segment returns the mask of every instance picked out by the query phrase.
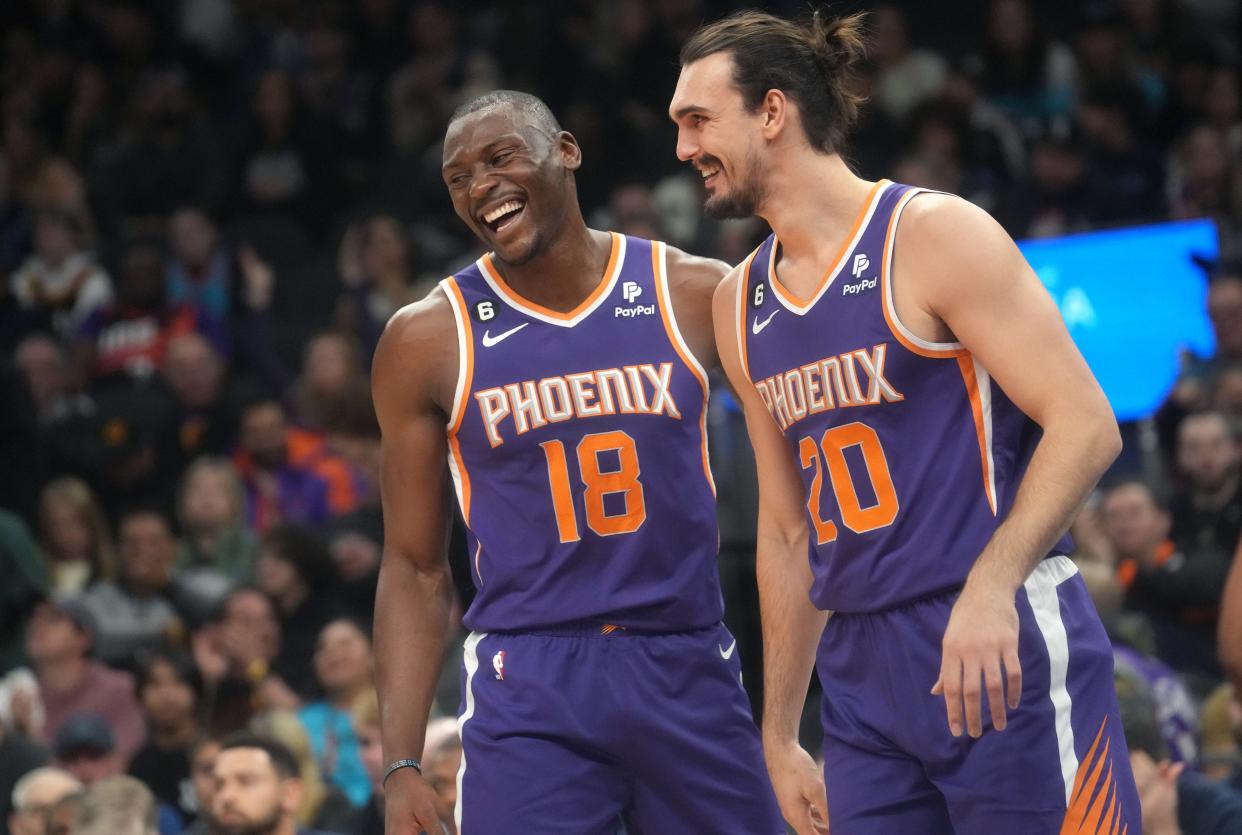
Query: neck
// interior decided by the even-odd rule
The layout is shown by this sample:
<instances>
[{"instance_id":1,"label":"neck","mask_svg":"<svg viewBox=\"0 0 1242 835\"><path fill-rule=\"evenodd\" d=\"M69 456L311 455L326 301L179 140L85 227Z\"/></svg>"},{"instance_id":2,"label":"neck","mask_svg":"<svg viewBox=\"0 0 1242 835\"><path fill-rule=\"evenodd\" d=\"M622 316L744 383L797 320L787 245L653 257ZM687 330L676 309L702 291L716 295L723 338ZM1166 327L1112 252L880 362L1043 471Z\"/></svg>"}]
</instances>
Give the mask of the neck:
<instances>
[{"instance_id":1,"label":"neck","mask_svg":"<svg viewBox=\"0 0 1242 835\"><path fill-rule=\"evenodd\" d=\"M348 711L353 707L359 697L370 688L369 681L341 687L329 695L328 700L335 707L341 710Z\"/></svg>"},{"instance_id":2,"label":"neck","mask_svg":"<svg viewBox=\"0 0 1242 835\"><path fill-rule=\"evenodd\" d=\"M1236 492L1239 478L1237 473L1226 477L1220 485L1209 489L1195 488L1193 494L1193 501L1198 508L1214 510L1223 507Z\"/></svg>"},{"instance_id":3,"label":"neck","mask_svg":"<svg viewBox=\"0 0 1242 835\"><path fill-rule=\"evenodd\" d=\"M521 296L542 306L561 312L573 310L598 286L609 260L612 242L609 233L588 229L578 209L575 205L563 231L557 234L542 252L521 265L505 264L497 258L492 261L505 280Z\"/></svg>"},{"instance_id":4,"label":"neck","mask_svg":"<svg viewBox=\"0 0 1242 835\"><path fill-rule=\"evenodd\" d=\"M151 739L155 746L162 750L173 750L187 748L194 740L197 734L197 729L192 719L188 719L180 725L166 728L151 727Z\"/></svg>"},{"instance_id":5,"label":"neck","mask_svg":"<svg viewBox=\"0 0 1242 835\"><path fill-rule=\"evenodd\" d=\"M88 671L89 661L84 657L67 657L52 661L44 662L39 668L39 678L41 686L52 693L63 693L71 691L78 687L84 679Z\"/></svg>"},{"instance_id":6,"label":"neck","mask_svg":"<svg viewBox=\"0 0 1242 835\"><path fill-rule=\"evenodd\" d=\"M309 595L309 590L303 583L295 583L283 593L279 596L278 600L281 610L287 614L293 611L306 600Z\"/></svg>"},{"instance_id":7,"label":"neck","mask_svg":"<svg viewBox=\"0 0 1242 835\"><path fill-rule=\"evenodd\" d=\"M272 831L270 835L297 835L297 823L293 816L290 815L283 818Z\"/></svg>"},{"instance_id":8,"label":"neck","mask_svg":"<svg viewBox=\"0 0 1242 835\"><path fill-rule=\"evenodd\" d=\"M860 178L850 170L840 156L817 153L804 143L769 155L772 161L767 180L767 199L758 207L757 214L767 221L781 241L782 255L798 260L809 259L826 260L835 254L873 184Z\"/></svg>"}]
</instances>

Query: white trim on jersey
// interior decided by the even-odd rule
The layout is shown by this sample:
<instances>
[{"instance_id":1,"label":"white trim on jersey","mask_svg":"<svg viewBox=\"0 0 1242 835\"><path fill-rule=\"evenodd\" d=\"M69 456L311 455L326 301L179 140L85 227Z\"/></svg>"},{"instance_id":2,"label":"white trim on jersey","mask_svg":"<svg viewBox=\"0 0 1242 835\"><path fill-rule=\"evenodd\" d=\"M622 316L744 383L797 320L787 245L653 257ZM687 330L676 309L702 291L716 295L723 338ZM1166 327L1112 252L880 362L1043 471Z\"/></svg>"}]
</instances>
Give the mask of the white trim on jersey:
<instances>
[{"instance_id":1,"label":"white trim on jersey","mask_svg":"<svg viewBox=\"0 0 1242 835\"><path fill-rule=\"evenodd\" d=\"M611 297L625 261L626 251L626 236L614 232L610 233L614 238L616 249L616 258L610 273L602 278L604 288L590 305L571 318L558 318L544 314L535 309L509 289L494 275L486 257L479 258L476 263L479 272L496 296L518 312L542 322L562 327L573 327L588 317Z\"/></svg>"},{"instance_id":2,"label":"white trim on jersey","mask_svg":"<svg viewBox=\"0 0 1242 835\"><path fill-rule=\"evenodd\" d=\"M993 452L993 439L994 431L992 405L992 381L989 373L972 353L970 359L974 368L979 395L984 435L984 444L987 461L987 481L985 485L993 514L997 514L999 506L996 491L996 470Z\"/></svg>"},{"instance_id":3,"label":"white trim on jersey","mask_svg":"<svg viewBox=\"0 0 1242 835\"><path fill-rule=\"evenodd\" d=\"M708 449L708 432L707 423L710 394L710 384L708 376L703 367L686 342L677 323L669 281L667 259L667 245L663 242L653 241L652 245L656 250L659 261L659 270L653 270L653 278L668 325L676 342L676 348L683 360L692 366L691 370L699 378L703 391L703 396L700 425L702 447L705 457ZM714 477L706 460L705 471L713 496L717 492Z\"/></svg>"},{"instance_id":4,"label":"white trim on jersey","mask_svg":"<svg viewBox=\"0 0 1242 835\"><path fill-rule=\"evenodd\" d=\"M473 680L479 666L477 648L480 641L487 637L487 633L472 632L467 638L464 644L464 660L466 675L464 695L465 699L465 708L457 723L459 739L463 741L460 766L457 777L457 789L454 813L456 828L459 834L462 830L463 784L467 766L466 748L464 742L464 729L467 721L473 717L475 710L475 700L472 688Z\"/></svg>"},{"instance_id":5,"label":"white trim on jersey","mask_svg":"<svg viewBox=\"0 0 1242 835\"><path fill-rule=\"evenodd\" d=\"M863 217L850 241L842 250L839 258L827 274L828 278L806 304L801 304L792 298L786 298L787 288L784 293L774 289L773 294L784 308L799 316L805 316L827 292L832 287L870 225L879 203L883 196L893 184L885 183L875 191ZM770 284L774 284L780 280L775 278L775 258L780 245L779 238L773 241L770 251L767 275Z\"/></svg>"},{"instance_id":6,"label":"white trim on jersey","mask_svg":"<svg viewBox=\"0 0 1242 835\"><path fill-rule=\"evenodd\" d=\"M962 350L964 346L959 342L933 342L922 338L910 331L900 319L896 310L891 284L892 268L892 261L896 238L896 231L901 215L911 199L921 193L930 193L929 190L913 188L902 195L894 209L891 221L891 232L888 236L881 273L884 284L883 294L889 319L900 331L902 336L915 345L928 351L951 352Z\"/></svg>"},{"instance_id":7,"label":"white trim on jersey","mask_svg":"<svg viewBox=\"0 0 1242 835\"><path fill-rule=\"evenodd\" d=\"M1077 567L1068 556L1058 555L1041 561L1023 584L1038 627L1044 639L1050 664L1050 697L1054 710L1054 722L1067 807L1070 801L1079 765L1075 749L1074 733L1071 719L1072 701L1066 685L1069 660L1068 638L1062 618L1057 586L1077 573Z\"/></svg>"},{"instance_id":8,"label":"white trim on jersey","mask_svg":"<svg viewBox=\"0 0 1242 835\"><path fill-rule=\"evenodd\" d=\"M734 312L733 316L737 338L738 360L743 374L750 380L748 353L746 332L747 328L746 313L750 287L750 272L758 248L750 253L742 263L741 272L738 278Z\"/></svg>"},{"instance_id":9,"label":"white trim on jersey","mask_svg":"<svg viewBox=\"0 0 1242 835\"><path fill-rule=\"evenodd\" d=\"M450 417L450 424L456 416L462 414L463 400L468 396L467 387L471 371L470 358L473 347L467 344L465 316L469 313L459 309L456 293L447 285L453 279L447 278L440 281L441 288L448 299L453 313L457 335L458 351L458 375ZM463 513L468 515L468 511L461 473L450 444L447 454L448 464L458 501Z\"/></svg>"}]
</instances>

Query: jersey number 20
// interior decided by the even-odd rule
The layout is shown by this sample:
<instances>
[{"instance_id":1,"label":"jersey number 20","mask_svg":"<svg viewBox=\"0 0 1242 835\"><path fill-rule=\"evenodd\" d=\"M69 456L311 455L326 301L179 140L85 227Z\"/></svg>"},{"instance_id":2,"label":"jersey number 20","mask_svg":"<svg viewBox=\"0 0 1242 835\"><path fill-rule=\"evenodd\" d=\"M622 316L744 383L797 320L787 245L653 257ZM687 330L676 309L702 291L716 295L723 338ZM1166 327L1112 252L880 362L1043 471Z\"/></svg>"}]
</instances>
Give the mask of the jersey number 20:
<instances>
[{"instance_id":1,"label":"jersey number 20","mask_svg":"<svg viewBox=\"0 0 1242 835\"><path fill-rule=\"evenodd\" d=\"M800 462L803 469L815 468L806 506L814 523L817 544L824 544L837 539L837 528L835 522L822 519L820 507L823 479L820 451L826 465L843 523L855 533L864 533L891 524L900 508L885 454L877 434L872 428L861 423L854 422L827 429L818 443L810 436L803 437L799 443ZM844 453L851 446L859 446L877 502L870 507L862 508Z\"/></svg>"},{"instance_id":2,"label":"jersey number 20","mask_svg":"<svg viewBox=\"0 0 1242 835\"><path fill-rule=\"evenodd\" d=\"M577 445L576 454L580 480L584 488L583 497L587 525L596 534L602 536L631 533L641 527L646 518L643 487L639 479L640 469L634 440L622 430L587 434ZM539 444L545 452L553 505L561 544L581 540L576 516L574 497L564 443L558 439ZM607 516L603 499L610 494L621 494L624 498L624 513ZM604 471L600 456L605 453L616 454L618 469Z\"/></svg>"}]
</instances>

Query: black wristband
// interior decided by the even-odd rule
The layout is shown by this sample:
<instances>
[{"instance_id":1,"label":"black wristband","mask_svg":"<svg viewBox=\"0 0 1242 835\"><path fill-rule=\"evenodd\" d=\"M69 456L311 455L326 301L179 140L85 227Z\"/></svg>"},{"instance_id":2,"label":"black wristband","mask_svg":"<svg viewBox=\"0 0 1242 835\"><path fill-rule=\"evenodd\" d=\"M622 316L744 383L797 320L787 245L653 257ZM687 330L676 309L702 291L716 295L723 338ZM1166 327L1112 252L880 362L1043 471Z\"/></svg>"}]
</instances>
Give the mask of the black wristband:
<instances>
[{"instance_id":1,"label":"black wristband","mask_svg":"<svg viewBox=\"0 0 1242 835\"><path fill-rule=\"evenodd\" d=\"M412 768L422 775L421 764L417 759L406 759L400 759L395 761L388 766L381 781L381 789L385 785L388 778L393 772L403 768Z\"/></svg>"}]
</instances>

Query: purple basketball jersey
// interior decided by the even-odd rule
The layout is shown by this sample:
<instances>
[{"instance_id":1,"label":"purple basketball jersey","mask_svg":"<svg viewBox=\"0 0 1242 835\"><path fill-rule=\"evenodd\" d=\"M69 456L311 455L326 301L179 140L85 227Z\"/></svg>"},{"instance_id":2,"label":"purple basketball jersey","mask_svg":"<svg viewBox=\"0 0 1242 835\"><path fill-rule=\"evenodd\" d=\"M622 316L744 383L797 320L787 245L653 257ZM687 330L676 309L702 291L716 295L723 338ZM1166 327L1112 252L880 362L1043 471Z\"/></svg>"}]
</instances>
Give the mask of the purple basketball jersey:
<instances>
[{"instance_id":1,"label":"purple basketball jersey","mask_svg":"<svg viewBox=\"0 0 1242 835\"><path fill-rule=\"evenodd\" d=\"M822 609L856 612L884 609L958 586L1007 512L1040 434L1037 426L1012 404L977 360L959 343L930 343L907 330L897 318L892 299L890 275L895 230L904 207L919 190L882 180L876 184L844 247L809 299L799 299L782 286L775 270L778 242L772 235L746 260L737 298L737 330L742 367L786 439L805 484L813 574L812 600Z\"/></svg>"},{"instance_id":2,"label":"purple basketball jersey","mask_svg":"<svg viewBox=\"0 0 1242 835\"><path fill-rule=\"evenodd\" d=\"M678 332L665 273L665 245L613 233L612 255L599 287L572 312L561 314L523 299L506 285L488 256L441 283L457 319L460 370L449 434L450 466L465 519L477 596L463 620L475 631L520 631L583 620L597 620L634 629L676 631L703 627L719 622L723 605L714 561L718 544L713 487L706 457L705 412L708 380Z\"/></svg>"}]
</instances>

